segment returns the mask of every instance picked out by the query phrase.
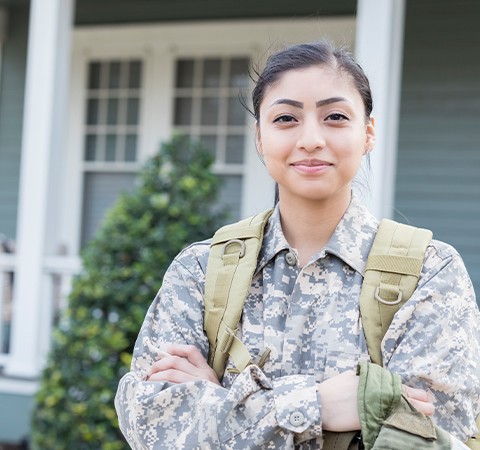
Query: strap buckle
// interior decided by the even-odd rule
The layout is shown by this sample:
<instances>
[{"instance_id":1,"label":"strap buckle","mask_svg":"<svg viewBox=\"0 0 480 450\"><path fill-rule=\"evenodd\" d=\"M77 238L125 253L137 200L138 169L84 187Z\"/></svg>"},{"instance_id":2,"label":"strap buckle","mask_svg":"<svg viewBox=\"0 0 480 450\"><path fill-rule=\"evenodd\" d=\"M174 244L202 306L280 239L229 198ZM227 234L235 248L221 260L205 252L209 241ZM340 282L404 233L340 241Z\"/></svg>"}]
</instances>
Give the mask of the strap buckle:
<instances>
[{"instance_id":1,"label":"strap buckle","mask_svg":"<svg viewBox=\"0 0 480 450\"><path fill-rule=\"evenodd\" d=\"M245 244L243 240L237 239L232 239L225 243L223 250L222 257L226 254L226 251L228 247L232 244L238 244L240 245L240 249L239 256L241 259L245 254Z\"/></svg>"},{"instance_id":2,"label":"strap buckle","mask_svg":"<svg viewBox=\"0 0 480 450\"><path fill-rule=\"evenodd\" d=\"M402 302L402 291L399 290L398 293L397 300L393 301L387 301L381 298L379 294L380 292L380 286L377 286L374 296L377 301L388 306L392 305L396 305Z\"/></svg>"},{"instance_id":3,"label":"strap buckle","mask_svg":"<svg viewBox=\"0 0 480 450\"><path fill-rule=\"evenodd\" d=\"M218 344L219 345L219 349L221 353L226 354L228 353L232 345L235 335L234 331L232 330L227 326L226 326L222 337Z\"/></svg>"}]
</instances>

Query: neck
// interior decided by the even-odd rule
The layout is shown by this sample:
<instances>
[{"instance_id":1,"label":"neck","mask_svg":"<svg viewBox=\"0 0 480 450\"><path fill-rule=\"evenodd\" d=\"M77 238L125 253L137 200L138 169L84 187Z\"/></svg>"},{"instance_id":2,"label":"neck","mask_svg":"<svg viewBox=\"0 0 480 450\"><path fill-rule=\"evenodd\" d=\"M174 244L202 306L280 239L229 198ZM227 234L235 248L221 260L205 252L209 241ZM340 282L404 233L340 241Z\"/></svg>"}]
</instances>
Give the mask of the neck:
<instances>
[{"instance_id":1,"label":"neck","mask_svg":"<svg viewBox=\"0 0 480 450\"><path fill-rule=\"evenodd\" d=\"M323 248L328 243L351 200L351 194L349 191L347 195L342 195L322 201L303 199L290 199L286 196L280 195L280 201L279 205L280 209L282 229L289 244L298 251L301 266L305 265L313 255Z\"/></svg>"}]
</instances>

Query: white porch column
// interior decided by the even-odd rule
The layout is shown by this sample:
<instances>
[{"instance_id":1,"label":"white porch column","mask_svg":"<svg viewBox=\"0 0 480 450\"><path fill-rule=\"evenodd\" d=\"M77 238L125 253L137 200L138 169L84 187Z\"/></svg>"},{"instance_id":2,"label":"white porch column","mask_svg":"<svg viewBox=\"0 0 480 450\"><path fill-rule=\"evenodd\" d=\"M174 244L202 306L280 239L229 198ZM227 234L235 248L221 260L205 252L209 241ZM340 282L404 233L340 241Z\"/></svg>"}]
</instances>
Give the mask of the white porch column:
<instances>
[{"instance_id":1,"label":"white porch column","mask_svg":"<svg viewBox=\"0 0 480 450\"><path fill-rule=\"evenodd\" d=\"M375 125L377 140L375 150L371 155L372 174L370 181L372 200L369 206L373 214L379 218L389 217L393 215L394 192L397 148L403 48L403 42L405 7L405 0L358 0L357 9L356 40L356 56L370 80L373 93Z\"/></svg>"},{"instance_id":2,"label":"white porch column","mask_svg":"<svg viewBox=\"0 0 480 450\"><path fill-rule=\"evenodd\" d=\"M65 127L61 119L66 116L68 70L70 63L70 34L73 20L74 0L31 0L23 128L17 230L17 260L13 311L11 357L5 371L9 376L36 377L41 369L40 347L44 304L42 294L45 288L43 264L46 253L46 240L51 204L52 185L55 181L55 167L57 158L62 149L62 131Z\"/></svg>"}]
</instances>

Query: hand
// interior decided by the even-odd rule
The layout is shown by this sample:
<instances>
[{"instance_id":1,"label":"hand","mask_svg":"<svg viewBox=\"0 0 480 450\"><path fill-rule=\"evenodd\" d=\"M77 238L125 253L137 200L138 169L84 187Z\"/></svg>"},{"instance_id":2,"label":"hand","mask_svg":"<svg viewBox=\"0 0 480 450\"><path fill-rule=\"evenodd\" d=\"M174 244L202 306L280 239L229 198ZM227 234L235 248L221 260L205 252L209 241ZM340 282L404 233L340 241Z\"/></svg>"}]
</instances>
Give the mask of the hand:
<instances>
[{"instance_id":1,"label":"hand","mask_svg":"<svg viewBox=\"0 0 480 450\"><path fill-rule=\"evenodd\" d=\"M322 407L322 421L324 430L339 432L360 430L360 422L357 407L357 395L359 378L354 371L346 371L341 374L326 380L318 385L318 390ZM403 385L403 393L413 407L422 413L431 416L434 412L433 397L426 391Z\"/></svg>"},{"instance_id":2,"label":"hand","mask_svg":"<svg viewBox=\"0 0 480 450\"><path fill-rule=\"evenodd\" d=\"M317 386L322 407L322 426L324 430L339 432L360 430L360 421L357 409L357 394L359 382L359 378L353 370L349 370L324 381Z\"/></svg>"},{"instance_id":3,"label":"hand","mask_svg":"<svg viewBox=\"0 0 480 450\"><path fill-rule=\"evenodd\" d=\"M178 384L192 381L203 380L212 382L219 385L221 385L214 371L209 365L199 350L194 345L188 345L176 344L167 348L167 352L161 358L152 365L148 373L147 381L166 381Z\"/></svg>"}]
</instances>

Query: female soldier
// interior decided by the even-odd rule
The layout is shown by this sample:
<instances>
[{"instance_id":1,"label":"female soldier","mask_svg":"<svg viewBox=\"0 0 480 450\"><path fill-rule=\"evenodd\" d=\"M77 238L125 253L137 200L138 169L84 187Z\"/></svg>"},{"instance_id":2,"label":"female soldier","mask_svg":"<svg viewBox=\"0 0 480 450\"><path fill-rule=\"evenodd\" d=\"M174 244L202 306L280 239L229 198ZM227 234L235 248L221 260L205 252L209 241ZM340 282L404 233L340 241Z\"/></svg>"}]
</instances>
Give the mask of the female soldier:
<instances>
[{"instance_id":1,"label":"female soldier","mask_svg":"<svg viewBox=\"0 0 480 450\"><path fill-rule=\"evenodd\" d=\"M279 201L265 228L257 266L242 312L239 336L252 355L261 355L266 348L271 353L262 368L252 363L238 374L228 370L221 383L206 361L210 345L203 330L205 273L210 247L208 242L194 243L176 257L165 276L161 288L149 310L136 343L131 371L121 380L116 399L121 428L132 448L223 448L322 449L324 429L337 432L361 429L357 409L358 378L354 371L360 361L369 360L358 305L366 261L379 224L352 192L352 182L363 159L375 145L371 94L367 78L350 54L323 41L289 47L271 56L258 79L253 95L257 149L268 171L278 185ZM459 254L446 244L434 240L427 249L419 283L408 303L396 314L382 344L384 367L400 376L411 404L424 414L432 415L440 427L462 441L476 432L475 420L480 408L480 338L477 326L480 321L472 286Z\"/></svg>"}]
</instances>

